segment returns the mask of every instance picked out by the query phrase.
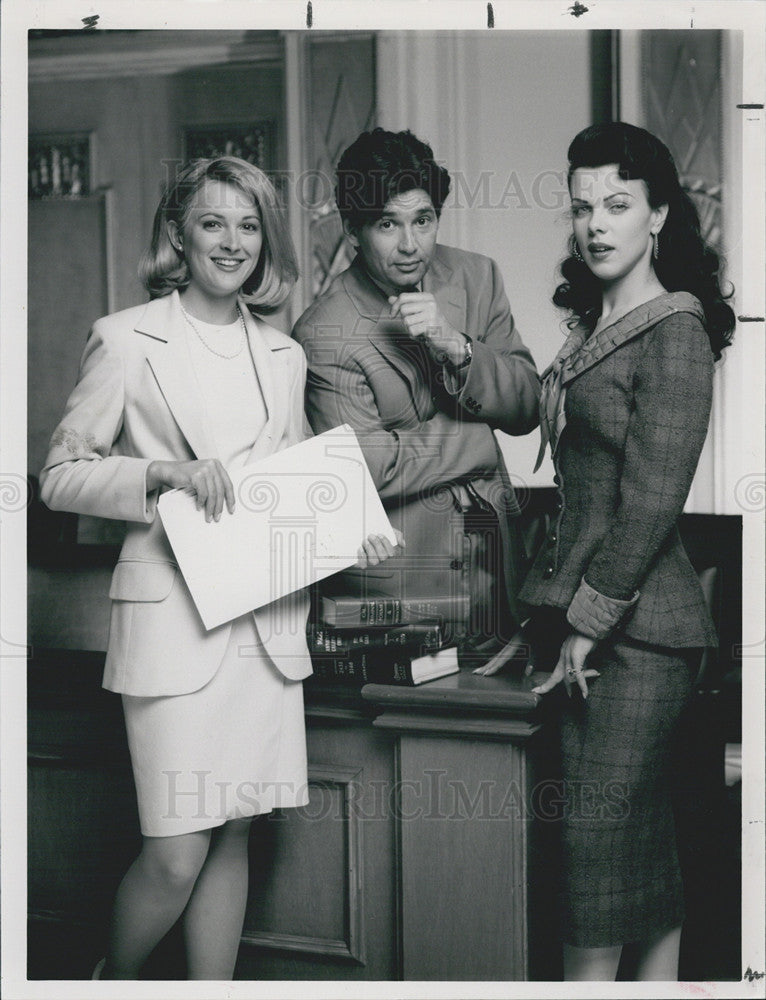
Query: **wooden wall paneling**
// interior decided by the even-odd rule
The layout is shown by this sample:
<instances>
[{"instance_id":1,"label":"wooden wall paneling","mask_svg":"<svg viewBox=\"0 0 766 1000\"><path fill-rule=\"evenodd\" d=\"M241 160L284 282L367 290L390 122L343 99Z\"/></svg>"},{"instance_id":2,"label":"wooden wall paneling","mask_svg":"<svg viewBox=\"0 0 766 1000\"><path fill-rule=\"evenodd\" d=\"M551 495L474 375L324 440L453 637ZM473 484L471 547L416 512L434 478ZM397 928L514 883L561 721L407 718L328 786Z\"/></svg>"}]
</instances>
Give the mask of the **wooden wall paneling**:
<instances>
[{"instance_id":1,"label":"wooden wall paneling","mask_svg":"<svg viewBox=\"0 0 766 1000\"><path fill-rule=\"evenodd\" d=\"M348 806L354 795L351 785L359 779L358 769L312 765L309 769L309 804L303 808L286 810L255 832L251 864L251 904L246 917L242 943L286 950L295 950L364 963L364 922L359 882L363 872L363 834L359 818Z\"/></svg>"},{"instance_id":2,"label":"wooden wall paneling","mask_svg":"<svg viewBox=\"0 0 766 1000\"><path fill-rule=\"evenodd\" d=\"M44 567L30 566L27 579L27 635L34 651L38 647L57 647L67 649L104 650L107 643L111 605L108 595L113 565L99 567Z\"/></svg>"},{"instance_id":3,"label":"wooden wall paneling","mask_svg":"<svg viewBox=\"0 0 766 1000\"><path fill-rule=\"evenodd\" d=\"M114 258L114 299L101 312L129 307L147 299L136 273L138 260L150 237L152 216L158 200L163 158L180 155L168 118L170 84L167 76L142 75L135 77L104 78L95 80L36 80L29 86L29 132L72 131L89 131L93 133L95 146L93 188L113 190L114 199L114 225L112 247ZM90 264L97 267L96 247L90 249ZM71 286L61 286L57 297L63 297ZM97 316L91 315L83 335Z\"/></svg>"},{"instance_id":4,"label":"wooden wall paneling","mask_svg":"<svg viewBox=\"0 0 766 1000\"><path fill-rule=\"evenodd\" d=\"M243 126L265 123L270 129L269 160L259 165L278 183L286 168L285 73L282 45L275 42L270 57L263 60L223 65L200 66L178 73L171 81L169 110L173 132L176 163L163 164L163 174L170 177L184 156L184 134L186 130L230 125ZM282 309L268 320L284 332L290 331L290 301ZM292 191L288 189L287 194L292 198Z\"/></svg>"},{"instance_id":5,"label":"wooden wall paneling","mask_svg":"<svg viewBox=\"0 0 766 1000\"><path fill-rule=\"evenodd\" d=\"M555 807L544 818L538 804L539 793L555 774L555 755L545 706L531 691L532 681L505 674L482 679L465 670L416 689L372 684L363 687L363 698L379 708L373 726L397 736L396 813L400 978L407 980L493 980L518 981L549 977L556 966L557 937L553 923L554 864L558 832Z\"/></svg>"},{"instance_id":6,"label":"wooden wall paneling","mask_svg":"<svg viewBox=\"0 0 766 1000\"><path fill-rule=\"evenodd\" d=\"M388 980L396 978L395 931L394 820L389 808L393 777L393 741L372 729L367 718L334 705L317 708L310 692L307 699L310 805L303 810L287 810L255 823L251 850L252 866L250 900L236 978L269 979Z\"/></svg>"},{"instance_id":7,"label":"wooden wall paneling","mask_svg":"<svg viewBox=\"0 0 766 1000\"><path fill-rule=\"evenodd\" d=\"M527 889L524 838L518 834L527 790L523 754L511 744L453 739L448 736L400 736L402 912L403 979L408 980L518 980L527 978L526 935L518 931L525 926Z\"/></svg>"},{"instance_id":8,"label":"wooden wall paneling","mask_svg":"<svg viewBox=\"0 0 766 1000\"><path fill-rule=\"evenodd\" d=\"M527 894L526 904L527 978L532 981L561 981L563 972L558 905L560 838L560 823L562 804L562 789L559 780L560 773L558 731L555 705L543 703L541 710L542 727L526 746L524 760L526 796L524 804L528 812L528 821L523 828L527 839L525 862Z\"/></svg>"},{"instance_id":9,"label":"wooden wall paneling","mask_svg":"<svg viewBox=\"0 0 766 1000\"><path fill-rule=\"evenodd\" d=\"M103 950L114 894L122 877L141 846L136 801L119 696L100 689L104 653L61 653L39 649L28 664L28 790L27 859L30 978L84 978Z\"/></svg>"},{"instance_id":10,"label":"wooden wall paneling","mask_svg":"<svg viewBox=\"0 0 766 1000\"><path fill-rule=\"evenodd\" d=\"M113 768L107 764L82 764L63 758L33 752L30 757L28 796L32 807L29 813L29 858L30 880L28 906L32 918L53 913L68 921L101 923L108 921L117 885L140 848L132 775L128 767Z\"/></svg>"},{"instance_id":11,"label":"wooden wall paneling","mask_svg":"<svg viewBox=\"0 0 766 1000\"><path fill-rule=\"evenodd\" d=\"M46 455L51 434L61 417L67 397L75 383L88 330L94 319L108 312L108 290L106 255L108 242L106 196L101 192L85 198L30 200L28 219L29 247L28 292L28 405L31 416L28 438L28 468L32 474L38 474ZM66 293L77 288L77 295Z\"/></svg>"}]
</instances>

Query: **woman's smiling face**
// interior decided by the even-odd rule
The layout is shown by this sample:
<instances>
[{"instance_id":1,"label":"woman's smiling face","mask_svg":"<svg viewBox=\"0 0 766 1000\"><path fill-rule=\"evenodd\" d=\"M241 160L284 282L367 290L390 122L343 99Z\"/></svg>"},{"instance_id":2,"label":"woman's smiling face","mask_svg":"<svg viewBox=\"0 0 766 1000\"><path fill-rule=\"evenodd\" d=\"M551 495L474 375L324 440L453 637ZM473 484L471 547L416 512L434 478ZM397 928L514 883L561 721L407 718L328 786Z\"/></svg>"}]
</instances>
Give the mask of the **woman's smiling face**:
<instances>
[{"instance_id":1,"label":"woman's smiling face","mask_svg":"<svg viewBox=\"0 0 766 1000\"><path fill-rule=\"evenodd\" d=\"M169 223L171 240L177 244L181 243L190 274L190 286L206 297L220 299L236 295L256 266L262 249L263 237L260 212L253 200L234 184L208 179L190 200L182 233L174 223Z\"/></svg>"},{"instance_id":2,"label":"woman's smiling face","mask_svg":"<svg viewBox=\"0 0 766 1000\"><path fill-rule=\"evenodd\" d=\"M651 268L653 233L659 231L667 213L667 205L653 210L648 201L646 186L642 180L625 180L621 178L616 163L597 167L583 167L575 169L570 182L572 206L573 232L582 257L592 272L604 285L612 286L634 272L637 267L648 275Z\"/></svg>"}]
</instances>

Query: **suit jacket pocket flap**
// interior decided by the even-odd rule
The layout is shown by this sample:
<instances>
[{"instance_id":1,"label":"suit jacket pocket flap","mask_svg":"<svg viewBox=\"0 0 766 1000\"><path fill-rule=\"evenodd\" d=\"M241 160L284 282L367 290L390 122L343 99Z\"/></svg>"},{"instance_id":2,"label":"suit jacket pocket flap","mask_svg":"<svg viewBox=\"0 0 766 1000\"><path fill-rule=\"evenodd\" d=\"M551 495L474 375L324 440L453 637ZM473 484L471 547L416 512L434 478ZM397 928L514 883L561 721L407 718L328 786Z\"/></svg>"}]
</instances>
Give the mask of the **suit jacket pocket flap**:
<instances>
[{"instance_id":1,"label":"suit jacket pocket flap","mask_svg":"<svg viewBox=\"0 0 766 1000\"><path fill-rule=\"evenodd\" d=\"M113 600L140 601L150 602L163 600L169 595L176 577L177 567L171 563L133 560L126 560L117 562L112 578L109 596Z\"/></svg>"}]
</instances>

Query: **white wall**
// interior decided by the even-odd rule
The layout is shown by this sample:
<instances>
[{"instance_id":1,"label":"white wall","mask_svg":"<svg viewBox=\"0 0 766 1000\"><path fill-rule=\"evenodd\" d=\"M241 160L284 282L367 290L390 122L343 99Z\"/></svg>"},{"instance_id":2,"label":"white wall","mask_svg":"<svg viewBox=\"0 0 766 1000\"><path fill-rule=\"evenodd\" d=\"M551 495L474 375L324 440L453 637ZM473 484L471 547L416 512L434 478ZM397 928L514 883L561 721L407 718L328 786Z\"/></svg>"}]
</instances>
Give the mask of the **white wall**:
<instances>
[{"instance_id":1,"label":"white wall","mask_svg":"<svg viewBox=\"0 0 766 1000\"><path fill-rule=\"evenodd\" d=\"M564 174L569 140L590 121L590 61L588 32L490 32L382 33L379 38L377 69L379 123L390 130L409 128L433 146L436 158L444 162L453 176L453 187L441 220L440 241L490 255L498 262L522 337L542 370L552 359L562 342L561 315L550 302L569 229L564 210L568 204ZM537 475L531 475L539 442L537 432L520 439L501 435L501 444L515 484L549 485L553 480L549 459Z\"/></svg>"}]
</instances>

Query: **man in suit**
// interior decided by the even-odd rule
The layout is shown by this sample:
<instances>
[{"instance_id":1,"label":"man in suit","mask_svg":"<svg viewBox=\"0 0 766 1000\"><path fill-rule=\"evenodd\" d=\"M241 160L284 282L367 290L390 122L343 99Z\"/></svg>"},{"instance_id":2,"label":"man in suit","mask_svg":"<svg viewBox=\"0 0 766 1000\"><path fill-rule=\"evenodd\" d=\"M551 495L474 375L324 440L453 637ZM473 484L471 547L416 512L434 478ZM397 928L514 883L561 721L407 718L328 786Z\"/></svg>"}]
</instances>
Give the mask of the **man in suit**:
<instances>
[{"instance_id":1,"label":"man in suit","mask_svg":"<svg viewBox=\"0 0 766 1000\"><path fill-rule=\"evenodd\" d=\"M515 595L519 587L523 555L513 523L520 511L493 430L516 435L529 433L538 423L539 382L532 358L517 332L497 265L490 258L437 244L439 217L451 183L447 170L434 162L431 148L408 131L395 133L379 129L362 133L342 155L337 170L336 198L346 234L358 253L353 262L300 318L292 333L306 351L308 363L306 410L315 433L347 422L355 429L377 488L393 524L405 534L405 555L378 569L344 573L341 584L345 593L413 597L470 595L469 648L478 655L490 653L512 634L517 622Z\"/></svg>"}]
</instances>

